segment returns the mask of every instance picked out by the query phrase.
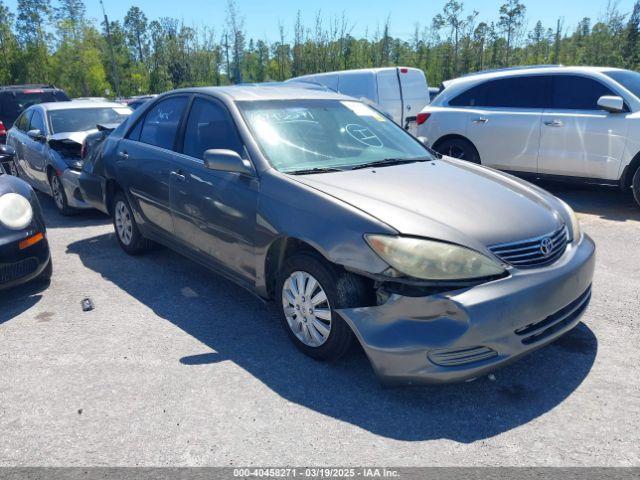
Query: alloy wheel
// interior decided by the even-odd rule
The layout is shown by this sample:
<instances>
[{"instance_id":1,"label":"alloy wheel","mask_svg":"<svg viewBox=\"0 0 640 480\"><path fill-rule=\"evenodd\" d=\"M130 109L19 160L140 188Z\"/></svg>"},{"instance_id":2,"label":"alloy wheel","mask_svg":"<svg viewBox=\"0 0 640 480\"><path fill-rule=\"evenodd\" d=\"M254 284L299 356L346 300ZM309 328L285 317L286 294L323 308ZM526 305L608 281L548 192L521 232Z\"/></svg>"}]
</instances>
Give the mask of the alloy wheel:
<instances>
[{"instance_id":1,"label":"alloy wheel","mask_svg":"<svg viewBox=\"0 0 640 480\"><path fill-rule=\"evenodd\" d=\"M284 282L282 292L282 299L284 314L289 327L299 341L308 346L316 348L324 344L329 337L332 325L332 314L330 305L325 291L316 278L306 272L300 271L294 271Z\"/></svg>"},{"instance_id":2,"label":"alloy wheel","mask_svg":"<svg viewBox=\"0 0 640 480\"><path fill-rule=\"evenodd\" d=\"M127 246L131 244L133 233L133 222L128 206L122 201L118 201L115 205L114 214L116 229L119 239Z\"/></svg>"}]
</instances>

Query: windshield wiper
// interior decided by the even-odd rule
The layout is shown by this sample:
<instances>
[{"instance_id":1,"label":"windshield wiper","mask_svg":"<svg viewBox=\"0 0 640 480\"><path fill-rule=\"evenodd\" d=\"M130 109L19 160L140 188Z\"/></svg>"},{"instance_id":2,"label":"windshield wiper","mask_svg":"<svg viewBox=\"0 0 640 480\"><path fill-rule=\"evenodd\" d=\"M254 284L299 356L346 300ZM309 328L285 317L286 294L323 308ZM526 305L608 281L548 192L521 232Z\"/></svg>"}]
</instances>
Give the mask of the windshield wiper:
<instances>
[{"instance_id":1,"label":"windshield wiper","mask_svg":"<svg viewBox=\"0 0 640 480\"><path fill-rule=\"evenodd\" d=\"M391 166L411 163L420 162L424 162L433 160L433 157L416 157L412 158L388 158L376 161L369 162L356 165L349 168L352 170L362 169L366 168L377 167Z\"/></svg>"},{"instance_id":2,"label":"windshield wiper","mask_svg":"<svg viewBox=\"0 0 640 480\"><path fill-rule=\"evenodd\" d=\"M323 173L338 172L343 171L342 169L330 167L318 167L320 168L300 169L302 170L291 171L285 172L293 175L302 175L319 173Z\"/></svg>"}]
</instances>

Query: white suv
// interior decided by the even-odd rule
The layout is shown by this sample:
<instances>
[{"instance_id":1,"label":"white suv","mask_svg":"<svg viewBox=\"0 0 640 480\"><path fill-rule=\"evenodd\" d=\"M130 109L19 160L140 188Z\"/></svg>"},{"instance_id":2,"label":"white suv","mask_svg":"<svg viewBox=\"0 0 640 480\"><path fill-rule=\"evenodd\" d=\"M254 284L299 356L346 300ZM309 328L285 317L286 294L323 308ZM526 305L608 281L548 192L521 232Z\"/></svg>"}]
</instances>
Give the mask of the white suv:
<instances>
[{"instance_id":1,"label":"white suv","mask_svg":"<svg viewBox=\"0 0 640 480\"><path fill-rule=\"evenodd\" d=\"M503 70L474 74L450 81L440 95L418 115L418 135L426 138L426 143L440 153L511 172L521 176L585 181L591 183L617 185L625 189L632 188L637 201L640 205L640 89L640 73L621 69L585 67L539 66Z\"/></svg>"}]
</instances>

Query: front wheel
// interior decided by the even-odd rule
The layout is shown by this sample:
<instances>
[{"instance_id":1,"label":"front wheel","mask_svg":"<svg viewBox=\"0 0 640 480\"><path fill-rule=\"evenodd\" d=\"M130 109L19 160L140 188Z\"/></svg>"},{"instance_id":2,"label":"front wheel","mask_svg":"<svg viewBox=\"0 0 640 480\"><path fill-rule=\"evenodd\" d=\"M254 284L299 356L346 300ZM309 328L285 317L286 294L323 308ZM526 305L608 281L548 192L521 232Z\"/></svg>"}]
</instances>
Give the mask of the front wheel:
<instances>
[{"instance_id":1,"label":"front wheel","mask_svg":"<svg viewBox=\"0 0 640 480\"><path fill-rule=\"evenodd\" d=\"M330 264L312 253L300 253L292 256L285 261L277 282L278 301L287 333L297 347L305 354L315 359L331 361L336 360L347 352L353 340L353 333L345 321L336 313L336 309L362 306L366 305L370 295L363 280Z\"/></svg>"},{"instance_id":2,"label":"front wheel","mask_svg":"<svg viewBox=\"0 0 640 480\"><path fill-rule=\"evenodd\" d=\"M481 163L479 154L473 144L467 140L462 138L453 138L442 141L433 148L440 154L454 158L468 161L472 163L480 164Z\"/></svg>"},{"instance_id":3,"label":"front wheel","mask_svg":"<svg viewBox=\"0 0 640 480\"><path fill-rule=\"evenodd\" d=\"M54 200L55 205L57 209L62 215L67 216L73 215L75 213L75 209L74 209L68 205L68 200L61 181L59 177L54 173L52 173L49 179L52 196Z\"/></svg>"},{"instance_id":4,"label":"front wheel","mask_svg":"<svg viewBox=\"0 0 640 480\"><path fill-rule=\"evenodd\" d=\"M152 245L151 241L143 237L135 221L131 208L127 199L123 192L120 191L115 194L113 202L112 211L113 222L117 240L122 249L129 255L138 255L144 253L150 249Z\"/></svg>"}]
</instances>

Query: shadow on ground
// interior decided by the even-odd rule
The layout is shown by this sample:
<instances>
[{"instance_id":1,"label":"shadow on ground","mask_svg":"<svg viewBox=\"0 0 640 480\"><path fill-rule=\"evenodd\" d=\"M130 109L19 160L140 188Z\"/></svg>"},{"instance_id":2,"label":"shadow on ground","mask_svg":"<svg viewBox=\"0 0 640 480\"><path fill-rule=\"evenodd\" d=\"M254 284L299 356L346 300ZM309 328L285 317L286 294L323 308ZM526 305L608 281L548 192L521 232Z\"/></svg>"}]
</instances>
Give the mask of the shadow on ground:
<instances>
[{"instance_id":1,"label":"shadow on ground","mask_svg":"<svg viewBox=\"0 0 640 480\"><path fill-rule=\"evenodd\" d=\"M190 368L222 361L233 361L285 399L382 436L409 441L444 438L466 443L490 437L529 422L557 406L577 388L589 373L597 353L597 341L592 331L582 323L557 342L496 373L496 381L483 378L470 383L443 386L385 389L380 387L363 352L356 348L340 362L328 365L306 358L290 343L273 306L261 302L245 290L166 249L160 249L142 257L127 257L118 247L112 235L103 235L70 244L66 253L78 255L82 263L151 309L160 317L172 323L208 347L200 354L175 358Z\"/></svg>"},{"instance_id":2,"label":"shadow on ground","mask_svg":"<svg viewBox=\"0 0 640 480\"><path fill-rule=\"evenodd\" d=\"M0 291L0 325L9 320L26 311L40 301L42 297L42 292L49 287L51 281L33 281L33 282L15 287L10 289Z\"/></svg>"},{"instance_id":3,"label":"shadow on ground","mask_svg":"<svg viewBox=\"0 0 640 480\"><path fill-rule=\"evenodd\" d=\"M68 216L64 216L57 211L53 199L49 196L41 192L36 192L44 215L46 227L49 229L60 228L78 228L88 226L106 225L111 223L110 217L97 210L92 209L82 210L78 210L74 215Z\"/></svg>"},{"instance_id":4,"label":"shadow on ground","mask_svg":"<svg viewBox=\"0 0 640 480\"><path fill-rule=\"evenodd\" d=\"M536 184L567 202L576 212L594 215L607 220L624 222L629 221L640 221L640 207L635 201L631 191L622 191L616 187L580 184L565 184L557 182L546 182L538 181Z\"/></svg>"}]
</instances>

